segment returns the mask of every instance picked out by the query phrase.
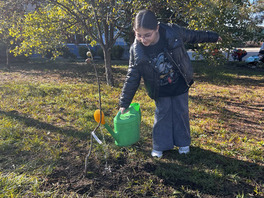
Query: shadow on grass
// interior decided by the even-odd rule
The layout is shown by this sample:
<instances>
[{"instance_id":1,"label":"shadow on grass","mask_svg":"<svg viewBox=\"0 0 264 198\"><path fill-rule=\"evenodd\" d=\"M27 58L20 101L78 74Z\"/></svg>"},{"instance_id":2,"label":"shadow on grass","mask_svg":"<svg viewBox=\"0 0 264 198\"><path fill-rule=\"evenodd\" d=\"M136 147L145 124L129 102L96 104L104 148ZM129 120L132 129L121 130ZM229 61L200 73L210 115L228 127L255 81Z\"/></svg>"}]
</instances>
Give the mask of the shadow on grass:
<instances>
[{"instance_id":1,"label":"shadow on grass","mask_svg":"<svg viewBox=\"0 0 264 198\"><path fill-rule=\"evenodd\" d=\"M245 135L251 135L257 137L262 137L262 133L263 127L261 124L262 117L260 112L264 110L262 103L253 103L249 105L247 103L232 101L227 98L228 97L222 96L211 96L208 98L197 96L189 96L190 100L192 100L195 104L199 105L203 105L210 108L211 112L216 112L219 114L215 115L213 113L209 114L199 114L199 117L202 118L211 117L211 118L215 117L219 118L229 125L232 124L233 126L232 128L241 133ZM218 103L222 103L226 104L221 107L217 106ZM244 112L255 112L253 116ZM245 134L246 131L250 132L250 134ZM233 107L238 109L232 109ZM244 111L240 111L241 108ZM247 128L247 130L244 129Z\"/></svg>"},{"instance_id":2,"label":"shadow on grass","mask_svg":"<svg viewBox=\"0 0 264 198\"><path fill-rule=\"evenodd\" d=\"M47 61L43 62L37 62L18 64L13 65L9 71L10 72L18 72L24 75L33 76L43 76L43 74L52 75L56 74L63 78L69 78L80 79L87 82L96 82L96 76L95 71L93 65L82 62L73 62ZM121 77L125 78L127 72L127 68L120 67L118 66L128 65L126 61L113 61L111 65L116 66L112 68L114 77L118 82ZM100 81L106 83L105 74L105 69L103 61L99 60L94 62L97 71L99 76Z\"/></svg>"},{"instance_id":3,"label":"shadow on grass","mask_svg":"<svg viewBox=\"0 0 264 198\"><path fill-rule=\"evenodd\" d=\"M162 158L170 161L166 163L164 160L159 160L156 164L154 174L164 180L165 184L177 189L181 189L181 193L186 195L188 193L197 191L205 195L213 195L217 197L234 197L239 194L243 193L248 195L250 194L256 197L260 197L263 195L264 191L262 182L264 181L264 167L256 164L226 157L213 152L194 147L192 147L189 155L181 155L175 150L164 152L164 157ZM258 196L257 191L262 192Z\"/></svg>"},{"instance_id":4,"label":"shadow on grass","mask_svg":"<svg viewBox=\"0 0 264 198\"><path fill-rule=\"evenodd\" d=\"M24 116L20 114L16 111L11 111L7 112L3 111L0 110L0 114L16 119L20 121L26 125L28 127L34 127L38 129L42 129L53 132L59 133L67 136L71 136L77 138L84 139L88 137L89 135L88 133L84 133L76 130L70 129L65 129L43 122L27 117Z\"/></svg>"},{"instance_id":5,"label":"shadow on grass","mask_svg":"<svg viewBox=\"0 0 264 198\"><path fill-rule=\"evenodd\" d=\"M260 86L264 86L264 78L256 79L250 78L253 76L264 77L264 69L259 69L253 70L249 68L243 67L237 67L233 65L229 65L216 67L208 66L208 63L201 61L196 61L192 63L194 68L195 76L194 80L198 82L208 82L212 84L223 85L227 85ZM50 61L43 62L36 62L20 64L16 64L12 66L10 72L19 72L25 75L41 76L44 73L48 75L51 74L58 74L62 78L75 78L83 80L81 81L94 82L96 79L95 72L92 65L88 65L84 62ZM112 68L116 83L123 83L126 76L127 71L127 67L122 67L128 65L127 61L113 61L112 64L114 67ZM100 60L101 61L95 61L95 63L101 82L106 82L105 77L105 73L104 62Z\"/></svg>"},{"instance_id":6,"label":"shadow on grass","mask_svg":"<svg viewBox=\"0 0 264 198\"><path fill-rule=\"evenodd\" d=\"M50 61L46 61L48 62L42 62L38 63L34 62L32 63L17 64L13 65L9 71L10 72L18 72L26 76L31 76L40 77L46 75L59 75L61 79L65 78L69 80L69 78L82 80L83 81L90 82L94 82L96 79L95 73L94 69L92 65L88 65L83 62L66 62ZM104 68L102 64L94 63L96 64L96 68L102 81L104 81Z\"/></svg>"}]
</instances>

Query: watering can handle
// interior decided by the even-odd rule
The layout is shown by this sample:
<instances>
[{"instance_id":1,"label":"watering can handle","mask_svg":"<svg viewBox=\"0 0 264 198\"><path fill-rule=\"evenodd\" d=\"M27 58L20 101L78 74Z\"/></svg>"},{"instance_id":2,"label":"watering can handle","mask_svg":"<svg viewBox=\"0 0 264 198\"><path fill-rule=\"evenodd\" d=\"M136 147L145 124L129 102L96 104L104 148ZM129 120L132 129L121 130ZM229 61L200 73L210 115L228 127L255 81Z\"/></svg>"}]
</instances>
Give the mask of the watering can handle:
<instances>
[{"instance_id":1,"label":"watering can handle","mask_svg":"<svg viewBox=\"0 0 264 198\"><path fill-rule=\"evenodd\" d=\"M122 115L126 116L126 114L131 112L131 108L132 109L132 112L136 111L140 113L140 104L138 103L131 103L129 107L126 109L125 109L123 114L121 115L124 116ZM121 114L121 110L120 112L119 110L116 116L116 117L120 118Z\"/></svg>"},{"instance_id":2,"label":"watering can handle","mask_svg":"<svg viewBox=\"0 0 264 198\"><path fill-rule=\"evenodd\" d=\"M129 108L132 107L135 109L133 110L139 111L140 109L140 104L138 103L131 103L129 107Z\"/></svg>"},{"instance_id":3,"label":"watering can handle","mask_svg":"<svg viewBox=\"0 0 264 198\"><path fill-rule=\"evenodd\" d=\"M130 110L130 108L134 108L134 110L139 111L140 110L140 106L139 103L131 103L129 107L126 109L125 109L123 114L125 114L129 112ZM119 111L120 113L122 112L120 111Z\"/></svg>"},{"instance_id":4,"label":"watering can handle","mask_svg":"<svg viewBox=\"0 0 264 198\"><path fill-rule=\"evenodd\" d=\"M127 113L128 111L129 113L129 108L125 109L123 107L122 111L121 108L118 112L118 113L123 114ZM124 113L122 113L123 110Z\"/></svg>"},{"instance_id":5,"label":"watering can handle","mask_svg":"<svg viewBox=\"0 0 264 198\"><path fill-rule=\"evenodd\" d=\"M120 110L118 112L116 116L119 120L121 116L125 116L126 114L130 112L130 108L129 106L126 110L125 108L123 115Z\"/></svg>"},{"instance_id":6,"label":"watering can handle","mask_svg":"<svg viewBox=\"0 0 264 198\"><path fill-rule=\"evenodd\" d=\"M118 111L117 115L116 115L118 118L122 115L120 114L124 115L125 114L130 111L126 109L125 110L124 112L126 113L121 114L123 113L120 112L122 111Z\"/></svg>"}]
</instances>

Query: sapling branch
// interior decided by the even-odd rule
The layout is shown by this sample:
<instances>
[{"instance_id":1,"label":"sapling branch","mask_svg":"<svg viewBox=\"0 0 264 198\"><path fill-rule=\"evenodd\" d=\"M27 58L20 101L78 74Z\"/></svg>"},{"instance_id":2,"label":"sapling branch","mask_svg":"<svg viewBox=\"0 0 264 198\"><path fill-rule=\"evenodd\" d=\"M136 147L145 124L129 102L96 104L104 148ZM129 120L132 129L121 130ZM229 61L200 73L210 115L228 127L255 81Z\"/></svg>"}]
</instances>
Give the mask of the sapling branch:
<instances>
[{"instance_id":1,"label":"sapling branch","mask_svg":"<svg viewBox=\"0 0 264 198\"><path fill-rule=\"evenodd\" d=\"M89 51L87 53L87 57L86 62L87 64L91 64L94 68L95 73L97 81L98 88L99 100L100 117L100 121L96 127L91 133L90 138L90 146L87 156L86 154L85 163L84 175L85 177L87 173L88 163L88 159L91 154L93 142L93 136L92 134L96 132L99 127L100 127L102 119L101 100L100 84L98 74L95 63L93 61L93 56L90 49L89 48L88 44L87 43L87 47Z\"/></svg>"}]
</instances>

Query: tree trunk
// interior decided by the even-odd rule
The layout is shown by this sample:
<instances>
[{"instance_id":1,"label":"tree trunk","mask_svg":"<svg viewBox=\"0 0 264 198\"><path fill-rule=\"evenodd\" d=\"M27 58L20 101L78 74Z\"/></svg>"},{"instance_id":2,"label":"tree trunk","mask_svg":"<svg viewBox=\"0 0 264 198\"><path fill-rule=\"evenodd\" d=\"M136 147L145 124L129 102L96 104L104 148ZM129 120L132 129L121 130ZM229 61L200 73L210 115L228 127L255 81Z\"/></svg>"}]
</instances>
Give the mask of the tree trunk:
<instances>
[{"instance_id":1,"label":"tree trunk","mask_svg":"<svg viewBox=\"0 0 264 198\"><path fill-rule=\"evenodd\" d=\"M111 64L111 50L107 49L102 50L104 51L104 58L105 66L105 70L107 85L114 86L114 82L112 69Z\"/></svg>"},{"instance_id":2,"label":"tree trunk","mask_svg":"<svg viewBox=\"0 0 264 198\"><path fill-rule=\"evenodd\" d=\"M7 69L10 69L9 56L9 49L7 46L6 51L6 65Z\"/></svg>"}]
</instances>

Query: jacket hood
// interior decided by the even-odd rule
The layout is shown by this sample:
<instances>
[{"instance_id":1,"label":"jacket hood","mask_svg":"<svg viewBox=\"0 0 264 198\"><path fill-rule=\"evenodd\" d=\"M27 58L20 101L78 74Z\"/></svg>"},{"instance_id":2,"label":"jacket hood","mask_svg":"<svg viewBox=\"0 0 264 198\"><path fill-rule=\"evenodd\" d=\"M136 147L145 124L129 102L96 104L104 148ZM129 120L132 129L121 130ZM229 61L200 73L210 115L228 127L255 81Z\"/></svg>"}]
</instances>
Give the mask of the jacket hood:
<instances>
[{"instance_id":1,"label":"jacket hood","mask_svg":"<svg viewBox=\"0 0 264 198\"><path fill-rule=\"evenodd\" d=\"M167 42L167 46L169 50L175 49L176 48L182 45L183 43L183 42L179 34L179 32L175 31L176 30L172 28L173 25L177 27L177 25L168 23L169 24L160 23L159 25L165 36Z\"/></svg>"}]
</instances>

